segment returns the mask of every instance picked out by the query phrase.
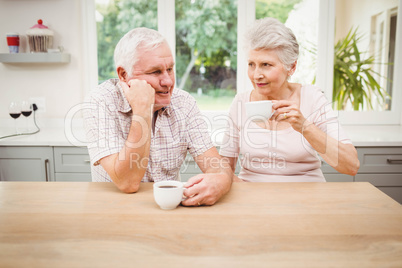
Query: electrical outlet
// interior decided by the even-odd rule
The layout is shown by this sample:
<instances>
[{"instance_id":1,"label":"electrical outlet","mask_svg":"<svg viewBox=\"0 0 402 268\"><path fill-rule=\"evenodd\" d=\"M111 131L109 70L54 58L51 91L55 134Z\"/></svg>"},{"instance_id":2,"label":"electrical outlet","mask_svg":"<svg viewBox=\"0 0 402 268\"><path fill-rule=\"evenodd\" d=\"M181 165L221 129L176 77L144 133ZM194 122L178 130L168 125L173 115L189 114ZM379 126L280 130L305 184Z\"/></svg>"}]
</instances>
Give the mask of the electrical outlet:
<instances>
[{"instance_id":1,"label":"electrical outlet","mask_svg":"<svg viewBox=\"0 0 402 268\"><path fill-rule=\"evenodd\" d=\"M42 113L46 112L46 101L45 97L31 97L33 98L29 98L30 103L34 103L36 104L38 108L37 112Z\"/></svg>"}]
</instances>

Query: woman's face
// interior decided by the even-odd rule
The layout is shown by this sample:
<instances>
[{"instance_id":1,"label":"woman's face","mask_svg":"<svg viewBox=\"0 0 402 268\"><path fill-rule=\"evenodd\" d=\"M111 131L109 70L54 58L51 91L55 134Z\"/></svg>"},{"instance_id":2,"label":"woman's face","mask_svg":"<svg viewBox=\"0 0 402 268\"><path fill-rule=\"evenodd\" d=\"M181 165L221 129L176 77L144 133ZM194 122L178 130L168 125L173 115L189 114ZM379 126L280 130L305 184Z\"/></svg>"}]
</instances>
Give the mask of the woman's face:
<instances>
[{"instance_id":1,"label":"woman's face","mask_svg":"<svg viewBox=\"0 0 402 268\"><path fill-rule=\"evenodd\" d=\"M263 49L261 50L253 50L249 51L248 58L248 74L249 78L252 83L255 90L260 94L266 96L275 96L287 83L287 78L290 71L286 70L283 65L278 56L276 50L268 49Z\"/></svg>"}]
</instances>

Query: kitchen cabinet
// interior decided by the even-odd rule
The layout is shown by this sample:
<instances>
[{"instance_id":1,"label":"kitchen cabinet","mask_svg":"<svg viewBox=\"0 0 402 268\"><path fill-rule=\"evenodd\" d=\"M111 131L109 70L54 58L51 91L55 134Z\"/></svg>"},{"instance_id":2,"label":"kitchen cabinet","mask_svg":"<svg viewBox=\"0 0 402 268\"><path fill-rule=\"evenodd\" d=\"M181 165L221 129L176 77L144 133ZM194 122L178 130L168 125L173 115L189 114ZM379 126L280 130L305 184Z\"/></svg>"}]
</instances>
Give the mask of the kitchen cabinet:
<instances>
[{"instance_id":1,"label":"kitchen cabinet","mask_svg":"<svg viewBox=\"0 0 402 268\"><path fill-rule=\"evenodd\" d=\"M85 147L72 147L17 146L0 146L0 180L3 181L91 181L90 165L88 152Z\"/></svg>"},{"instance_id":2,"label":"kitchen cabinet","mask_svg":"<svg viewBox=\"0 0 402 268\"><path fill-rule=\"evenodd\" d=\"M355 177L355 181L362 181L369 182L388 195L397 201L402 204L402 147L360 147L357 149L360 162L360 168L357 175Z\"/></svg>"},{"instance_id":3,"label":"kitchen cabinet","mask_svg":"<svg viewBox=\"0 0 402 268\"><path fill-rule=\"evenodd\" d=\"M185 159L185 160L180 169L180 178L182 182L185 182L192 177L196 175L201 173L201 171L196 163L192 157L188 152Z\"/></svg>"},{"instance_id":4,"label":"kitchen cabinet","mask_svg":"<svg viewBox=\"0 0 402 268\"><path fill-rule=\"evenodd\" d=\"M363 182L370 182L380 190L402 204L402 147L383 147L371 146L373 147L356 146L360 163L360 168L356 176L341 174L325 162L322 159L322 165L321 169L327 182L352 182L356 181ZM185 162L181 168L181 180L186 181L191 177L200 173L200 170L190 155L188 154ZM239 160L236 167L236 175L240 170Z\"/></svg>"},{"instance_id":5,"label":"kitchen cabinet","mask_svg":"<svg viewBox=\"0 0 402 268\"><path fill-rule=\"evenodd\" d=\"M192 177L201 173L202 173L200 169L191 155L191 154L188 153L186 157L184 162L181 167L180 172L181 181L186 181ZM235 172L237 175L241 169L240 164L238 160ZM219 147L218 150L219 152Z\"/></svg>"},{"instance_id":6,"label":"kitchen cabinet","mask_svg":"<svg viewBox=\"0 0 402 268\"><path fill-rule=\"evenodd\" d=\"M87 148L85 147L54 147L55 178L56 181L85 181L89 182L92 181L91 176L90 160Z\"/></svg>"},{"instance_id":7,"label":"kitchen cabinet","mask_svg":"<svg viewBox=\"0 0 402 268\"><path fill-rule=\"evenodd\" d=\"M32 146L28 147L8 146L0 146L0 181L50 181L54 180L53 153L53 147L36 147Z\"/></svg>"},{"instance_id":8,"label":"kitchen cabinet","mask_svg":"<svg viewBox=\"0 0 402 268\"><path fill-rule=\"evenodd\" d=\"M366 173L377 174L384 174L397 173L402 174L402 147L358 147L357 149L360 162L359 174L361 173L368 174Z\"/></svg>"},{"instance_id":9,"label":"kitchen cabinet","mask_svg":"<svg viewBox=\"0 0 402 268\"><path fill-rule=\"evenodd\" d=\"M398 202L402 204L402 147L374 147L356 146L360 163L360 167L358 173L354 177L343 174L340 174L334 169L324 162L323 161L322 168L325 177L328 182L335 181L346 181L369 182Z\"/></svg>"},{"instance_id":10,"label":"kitchen cabinet","mask_svg":"<svg viewBox=\"0 0 402 268\"><path fill-rule=\"evenodd\" d=\"M369 182L375 186L380 190L397 201L402 204L402 173L400 174L357 174L355 177L355 181L360 182Z\"/></svg>"},{"instance_id":11,"label":"kitchen cabinet","mask_svg":"<svg viewBox=\"0 0 402 268\"><path fill-rule=\"evenodd\" d=\"M341 174L334 169L329 165L322 160L322 170L325 178L327 182L354 182L354 177L349 175ZM191 177L201 173L201 171L190 154L187 154L186 158L180 170L181 180L186 181ZM239 175L237 174L241 171L240 161L238 160L236 165L235 174ZM219 152L219 147L218 150Z\"/></svg>"},{"instance_id":12,"label":"kitchen cabinet","mask_svg":"<svg viewBox=\"0 0 402 268\"><path fill-rule=\"evenodd\" d=\"M323 160L321 158L321 162L322 164L321 169L325 178L327 182L353 182L354 180L354 176L347 175L345 174L341 174L333 168Z\"/></svg>"}]
</instances>

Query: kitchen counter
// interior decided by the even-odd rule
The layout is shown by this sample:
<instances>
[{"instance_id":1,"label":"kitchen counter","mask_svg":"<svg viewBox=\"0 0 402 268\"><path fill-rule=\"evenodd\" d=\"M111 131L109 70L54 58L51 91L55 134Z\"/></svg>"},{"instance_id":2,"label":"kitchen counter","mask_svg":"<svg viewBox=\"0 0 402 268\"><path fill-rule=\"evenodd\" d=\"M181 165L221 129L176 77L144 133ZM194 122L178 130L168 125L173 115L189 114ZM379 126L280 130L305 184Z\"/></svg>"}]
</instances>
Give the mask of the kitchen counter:
<instances>
[{"instance_id":1,"label":"kitchen counter","mask_svg":"<svg viewBox=\"0 0 402 268\"><path fill-rule=\"evenodd\" d=\"M86 146L85 132L82 126L75 127L70 130L62 125L52 125L50 126L41 127L41 131L39 133L32 135L26 135L1 139L0 140L0 146ZM391 147L402 146L402 126L344 126L344 128L356 147ZM212 130L212 135L211 136L216 146L219 146L222 138L222 127ZM14 130L12 127L0 128L0 136L3 136L12 134Z\"/></svg>"},{"instance_id":2,"label":"kitchen counter","mask_svg":"<svg viewBox=\"0 0 402 268\"><path fill-rule=\"evenodd\" d=\"M359 126L344 126L345 131L355 146L362 147L367 147L376 146L380 147L395 146L402 146L402 126Z\"/></svg>"},{"instance_id":3,"label":"kitchen counter","mask_svg":"<svg viewBox=\"0 0 402 268\"><path fill-rule=\"evenodd\" d=\"M84 129L80 128L69 131L62 127L42 127L40 132L32 135L24 135L0 139L0 146L86 146L86 142L85 133ZM2 128L0 131L0 135L1 137L15 133L13 128Z\"/></svg>"}]
</instances>

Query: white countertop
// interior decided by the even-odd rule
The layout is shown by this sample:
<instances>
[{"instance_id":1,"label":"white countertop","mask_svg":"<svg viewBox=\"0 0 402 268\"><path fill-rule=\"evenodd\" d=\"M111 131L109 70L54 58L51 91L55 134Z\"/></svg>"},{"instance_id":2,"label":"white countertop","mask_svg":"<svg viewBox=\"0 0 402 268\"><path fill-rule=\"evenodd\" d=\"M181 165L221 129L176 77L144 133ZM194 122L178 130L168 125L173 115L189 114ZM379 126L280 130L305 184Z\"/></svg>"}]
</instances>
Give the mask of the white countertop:
<instances>
[{"instance_id":1,"label":"white countertop","mask_svg":"<svg viewBox=\"0 0 402 268\"><path fill-rule=\"evenodd\" d=\"M15 134L15 127L12 120L0 120L0 146L86 146L86 141L84 127L82 119L73 119L69 120L59 119L45 119L39 118L37 120L37 124L41 129L38 133L31 135L25 135L3 138L2 137ZM17 120L17 128L20 133L27 133L27 126L32 133L37 129L32 119L27 125L25 120Z\"/></svg>"},{"instance_id":2,"label":"white countertop","mask_svg":"<svg viewBox=\"0 0 402 268\"><path fill-rule=\"evenodd\" d=\"M347 134L352 141L354 145L358 147L373 146L377 146L381 147L386 146L402 146L402 126L367 126L363 125L359 126L343 126Z\"/></svg>"},{"instance_id":3,"label":"white countertop","mask_svg":"<svg viewBox=\"0 0 402 268\"><path fill-rule=\"evenodd\" d=\"M85 133L83 129L77 129L72 132L68 132L63 128L41 128L40 132L32 135L23 135L19 136L0 139L0 146L86 146ZM13 129L0 129L0 137L14 133Z\"/></svg>"},{"instance_id":4,"label":"white countertop","mask_svg":"<svg viewBox=\"0 0 402 268\"><path fill-rule=\"evenodd\" d=\"M26 135L1 139L0 140L0 146L86 146L85 132L82 126L69 128L62 125L40 127L41 131L39 133L32 135ZM355 146L359 147L372 146L386 147L397 146L402 146L402 126L344 126L345 130ZM14 130L11 126L6 127L0 127L0 137L12 134ZM211 136L216 146L220 144L221 134L213 135L213 130Z\"/></svg>"}]
</instances>

